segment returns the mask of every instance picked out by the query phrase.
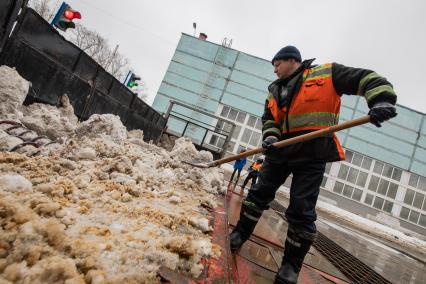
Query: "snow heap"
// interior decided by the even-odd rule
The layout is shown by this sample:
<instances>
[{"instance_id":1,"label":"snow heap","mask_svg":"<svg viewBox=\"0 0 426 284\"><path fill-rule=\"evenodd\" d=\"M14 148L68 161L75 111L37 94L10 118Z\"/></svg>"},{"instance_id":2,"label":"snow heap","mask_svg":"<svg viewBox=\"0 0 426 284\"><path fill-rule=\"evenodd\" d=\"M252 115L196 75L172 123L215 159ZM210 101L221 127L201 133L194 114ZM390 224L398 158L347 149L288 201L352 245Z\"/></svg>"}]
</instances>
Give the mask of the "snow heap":
<instances>
[{"instance_id":1,"label":"snow heap","mask_svg":"<svg viewBox=\"0 0 426 284\"><path fill-rule=\"evenodd\" d=\"M38 155L32 157L14 152L0 152L0 283L106 283L161 283L157 274L160 267L166 267L186 276L197 277L203 269L201 262L202 257L218 257L221 249L211 242L209 212L206 208L215 207L215 194L224 189L221 169L198 169L182 163L181 159L211 160L211 154L197 151L188 139L180 138L171 152L143 141L143 132L137 131L127 132L117 117L112 115L93 115L88 121L75 125L74 131L63 131L57 126L58 135L68 135L62 144L44 147ZM70 109L65 103L64 110L56 110L72 124L76 121L68 113ZM38 123L41 132L50 133L48 124ZM42 109L38 105L28 109ZM31 116L31 111L24 112Z\"/></svg>"},{"instance_id":2,"label":"snow heap","mask_svg":"<svg viewBox=\"0 0 426 284\"><path fill-rule=\"evenodd\" d=\"M74 133L78 120L74 113L73 108L69 101L70 100L65 94L61 99L61 107L58 108L50 105L39 103L35 103L28 106L23 106L22 111L24 116L20 119L23 125L35 131L40 135L44 135L54 139L58 139L72 135Z\"/></svg>"},{"instance_id":3,"label":"snow heap","mask_svg":"<svg viewBox=\"0 0 426 284\"><path fill-rule=\"evenodd\" d=\"M21 112L20 113L20 108L25 99L29 89L29 83L21 77L19 75L15 70L7 66L1 66L0 69L0 119L17 119L23 116Z\"/></svg>"},{"instance_id":4,"label":"snow heap","mask_svg":"<svg viewBox=\"0 0 426 284\"><path fill-rule=\"evenodd\" d=\"M123 140L127 138L127 131L121 122L120 118L118 116L111 114L105 114L101 115L97 114L94 114L87 120L78 125L76 132L77 137L88 137L92 138L101 135L106 135L110 136L113 140L118 142Z\"/></svg>"}]
</instances>

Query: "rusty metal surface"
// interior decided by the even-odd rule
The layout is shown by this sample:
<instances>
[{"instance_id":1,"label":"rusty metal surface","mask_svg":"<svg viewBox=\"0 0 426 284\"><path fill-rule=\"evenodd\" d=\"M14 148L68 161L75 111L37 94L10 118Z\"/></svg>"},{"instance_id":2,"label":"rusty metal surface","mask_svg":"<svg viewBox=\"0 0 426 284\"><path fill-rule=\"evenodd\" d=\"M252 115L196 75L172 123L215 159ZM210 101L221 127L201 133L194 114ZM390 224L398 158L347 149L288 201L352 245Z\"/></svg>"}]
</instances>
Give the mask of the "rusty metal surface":
<instances>
[{"instance_id":1,"label":"rusty metal surface","mask_svg":"<svg viewBox=\"0 0 426 284\"><path fill-rule=\"evenodd\" d=\"M317 237L313 245L321 254L344 274L351 281L355 283L392 283L376 272L340 246L320 232L319 231ZM285 212L286 208L277 201L273 201L270 205L272 209L278 212ZM282 215L283 218L286 218Z\"/></svg>"},{"instance_id":2,"label":"rusty metal surface","mask_svg":"<svg viewBox=\"0 0 426 284\"><path fill-rule=\"evenodd\" d=\"M211 222L213 226L212 241L215 247L220 248L220 256L217 258L213 258L203 259L204 270L200 276L195 280L194 280L189 283L201 283L208 284L231 283L231 272L232 262L228 238L228 222L226 204L226 197L223 196L216 199L217 207L213 210L211 210L213 219Z\"/></svg>"}]
</instances>

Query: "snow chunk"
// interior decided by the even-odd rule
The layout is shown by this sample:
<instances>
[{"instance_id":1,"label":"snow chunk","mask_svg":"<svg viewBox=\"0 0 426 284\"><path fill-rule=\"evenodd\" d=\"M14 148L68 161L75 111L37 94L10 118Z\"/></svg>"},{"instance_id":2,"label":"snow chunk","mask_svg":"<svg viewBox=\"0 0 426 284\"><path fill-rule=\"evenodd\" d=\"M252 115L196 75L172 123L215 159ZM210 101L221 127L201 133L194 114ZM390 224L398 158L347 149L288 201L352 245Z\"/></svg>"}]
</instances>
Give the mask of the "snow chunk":
<instances>
[{"instance_id":1,"label":"snow chunk","mask_svg":"<svg viewBox=\"0 0 426 284\"><path fill-rule=\"evenodd\" d=\"M171 157L175 157L180 160L189 160L193 159L198 161L199 162L210 162L214 159L211 153L207 151L202 151L198 152L194 145L192 144L191 140L185 137L181 137L175 141L175 144L170 154Z\"/></svg>"},{"instance_id":2,"label":"snow chunk","mask_svg":"<svg viewBox=\"0 0 426 284\"><path fill-rule=\"evenodd\" d=\"M5 191L14 192L31 192L33 191L32 187L32 183L22 176L17 174L11 174L7 175L4 175L0 176L0 188Z\"/></svg>"},{"instance_id":3,"label":"snow chunk","mask_svg":"<svg viewBox=\"0 0 426 284\"><path fill-rule=\"evenodd\" d=\"M23 107L23 112L24 116L21 120L24 125L28 128L35 131L40 135L45 135L53 139L58 139L64 137L68 137L74 133L78 120L74 114L74 110L69 101L68 97L65 95L61 97L61 107L57 107L45 104L36 103Z\"/></svg>"},{"instance_id":4,"label":"snow chunk","mask_svg":"<svg viewBox=\"0 0 426 284\"><path fill-rule=\"evenodd\" d=\"M19 75L17 71L7 66L1 66L0 69L0 119L6 119L19 118L23 115L19 113L19 109L25 99L29 89L29 83Z\"/></svg>"},{"instance_id":5,"label":"snow chunk","mask_svg":"<svg viewBox=\"0 0 426 284\"><path fill-rule=\"evenodd\" d=\"M76 133L78 137L87 137L91 138L102 137L102 135L109 136L112 140L116 142L120 142L127 138L127 130L123 125L120 119L117 115L109 114L93 114L88 120L83 122L77 126Z\"/></svg>"},{"instance_id":6,"label":"snow chunk","mask_svg":"<svg viewBox=\"0 0 426 284\"><path fill-rule=\"evenodd\" d=\"M6 135L0 138L0 151L8 151L20 144L23 143L23 140L19 138L14 136L10 136L6 134Z\"/></svg>"},{"instance_id":7,"label":"snow chunk","mask_svg":"<svg viewBox=\"0 0 426 284\"><path fill-rule=\"evenodd\" d=\"M77 160L92 160L96 158L96 151L93 149L89 147L84 147L86 148L79 149L75 152L75 156L73 157Z\"/></svg>"}]
</instances>

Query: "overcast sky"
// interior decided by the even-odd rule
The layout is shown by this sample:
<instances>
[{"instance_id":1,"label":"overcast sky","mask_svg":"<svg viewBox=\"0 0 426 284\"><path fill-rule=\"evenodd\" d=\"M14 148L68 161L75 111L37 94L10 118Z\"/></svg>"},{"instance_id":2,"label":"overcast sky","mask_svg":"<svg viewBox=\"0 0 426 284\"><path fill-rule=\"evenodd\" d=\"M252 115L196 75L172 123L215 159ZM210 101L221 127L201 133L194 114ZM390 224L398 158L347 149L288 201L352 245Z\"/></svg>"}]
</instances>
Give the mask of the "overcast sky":
<instances>
[{"instance_id":1,"label":"overcast sky","mask_svg":"<svg viewBox=\"0 0 426 284\"><path fill-rule=\"evenodd\" d=\"M82 18L81 23L107 38L112 46L119 45L119 51L130 59L131 65L139 76L143 76L148 88L148 103L152 103L182 33L193 34L192 22L197 22L197 33L202 32L206 33L210 42L221 43L224 36L233 40L232 48L269 60L282 47L289 44L297 46L300 50L303 58L317 58L317 63L336 62L349 66L369 68L388 78L393 84L398 96L398 103L426 114L426 78L424 70L426 66L426 0L420 0L292 0L265 0L261 1L221 0L169 0L126 0L116 1L94 0L66 0L72 8L81 12Z\"/></svg>"}]
</instances>

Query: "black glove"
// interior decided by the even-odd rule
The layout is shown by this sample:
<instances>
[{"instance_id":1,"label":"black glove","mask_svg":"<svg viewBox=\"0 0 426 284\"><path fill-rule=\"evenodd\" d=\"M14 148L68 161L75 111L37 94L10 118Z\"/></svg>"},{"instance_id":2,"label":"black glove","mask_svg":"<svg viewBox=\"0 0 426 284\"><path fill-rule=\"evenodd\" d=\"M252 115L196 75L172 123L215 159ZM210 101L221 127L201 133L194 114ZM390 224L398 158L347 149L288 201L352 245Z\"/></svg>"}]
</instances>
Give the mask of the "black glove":
<instances>
[{"instance_id":1,"label":"black glove","mask_svg":"<svg viewBox=\"0 0 426 284\"><path fill-rule=\"evenodd\" d=\"M397 116L396 109L394 105L388 102L378 102L372 106L368 114L370 115L370 122L376 126L377 127L381 127L381 123L394 117Z\"/></svg>"},{"instance_id":2,"label":"black glove","mask_svg":"<svg viewBox=\"0 0 426 284\"><path fill-rule=\"evenodd\" d=\"M274 143L278 141L278 138L274 136L269 136L265 138L262 143L262 148L266 149L264 150L265 154L271 153L277 149L273 144Z\"/></svg>"}]
</instances>

